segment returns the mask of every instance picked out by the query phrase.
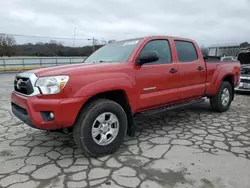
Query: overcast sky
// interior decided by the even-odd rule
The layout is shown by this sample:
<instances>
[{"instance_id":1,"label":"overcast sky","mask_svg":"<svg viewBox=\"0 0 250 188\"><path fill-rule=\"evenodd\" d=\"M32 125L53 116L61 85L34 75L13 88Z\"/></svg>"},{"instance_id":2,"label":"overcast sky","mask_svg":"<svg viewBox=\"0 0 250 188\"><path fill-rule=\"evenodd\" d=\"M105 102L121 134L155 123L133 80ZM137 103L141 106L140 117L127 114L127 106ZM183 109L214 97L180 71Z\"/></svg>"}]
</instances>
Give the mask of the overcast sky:
<instances>
[{"instance_id":1,"label":"overcast sky","mask_svg":"<svg viewBox=\"0 0 250 188\"><path fill-rule=\"evenodd\" d=\"M35 0L1 0L0 23L0 33L63 37L73 37L75 28L76 38L89 38L94 37L105 40L130 38L148 35L167 35L188 37L196 40L201 44L228 43L238 43L246 41L250 41L250 0L132 0ZM23 37L16 37L17 41L22 42L31 42L38 39ZM80 45L90 43L90 41L76 40L76 45ZM61 40L66 44L73 45L73 40Z\"/></svg>"}]
</instances>

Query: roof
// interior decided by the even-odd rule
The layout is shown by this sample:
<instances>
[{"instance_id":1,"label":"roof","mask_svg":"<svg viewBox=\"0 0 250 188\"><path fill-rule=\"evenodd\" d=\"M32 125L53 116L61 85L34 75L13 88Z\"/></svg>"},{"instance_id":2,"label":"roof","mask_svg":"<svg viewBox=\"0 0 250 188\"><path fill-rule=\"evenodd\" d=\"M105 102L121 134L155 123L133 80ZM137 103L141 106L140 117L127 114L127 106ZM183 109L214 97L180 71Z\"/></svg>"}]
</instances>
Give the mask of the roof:
<instances>
[{"instance_id":1,"label":"roof","mask_svg":"<svg viewBox=\"0 0 250 188\"><path fill-rule=\"evenodd\" d=\"M172 38L180 40L191 41L193 40L191 39L180 37L171 36L165 35L148 35L150 36L145 36L134 38L127 39L123 40L115 41L116 42L120 42L134 40L142 40L147 39L162 38Z\"/></svg>"}]
</instances>

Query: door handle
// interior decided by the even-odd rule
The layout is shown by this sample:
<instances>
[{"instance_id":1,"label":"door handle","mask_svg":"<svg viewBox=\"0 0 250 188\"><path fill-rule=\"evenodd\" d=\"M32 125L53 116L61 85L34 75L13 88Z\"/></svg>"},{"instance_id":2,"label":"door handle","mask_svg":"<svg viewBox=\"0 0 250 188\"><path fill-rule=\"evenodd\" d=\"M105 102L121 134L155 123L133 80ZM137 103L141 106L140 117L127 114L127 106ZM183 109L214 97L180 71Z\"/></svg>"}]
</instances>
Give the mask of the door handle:
<instances>
[{"instance_id":1,"label":"door handle","mask_svg":"<svg viewBox=\"0 0 250 188\"><path fill-rule=\"evenodd\" d=\"M200 71L204 69L202 66L200 66L196 69Z\"/></svg>"},{"instance_id":2,"label":"door handle","mask_svg":"<svg viewBox=\"0 0 250 188\"><path fill-rule=\"evenodd\" d=\"M177 70L172 68L169 72L173 74L177 72Z\"/></svg>"}]
</instances>

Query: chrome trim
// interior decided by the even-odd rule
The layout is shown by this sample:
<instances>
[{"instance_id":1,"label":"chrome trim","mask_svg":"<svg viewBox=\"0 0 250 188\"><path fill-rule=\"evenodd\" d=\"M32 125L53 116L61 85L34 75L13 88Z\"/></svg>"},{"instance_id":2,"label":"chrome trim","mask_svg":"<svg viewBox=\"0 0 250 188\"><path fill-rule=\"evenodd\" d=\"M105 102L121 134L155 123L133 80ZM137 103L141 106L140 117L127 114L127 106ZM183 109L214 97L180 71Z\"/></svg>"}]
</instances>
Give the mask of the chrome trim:
<instances>
[{"instance_id":1,"label":"chrome trim","mask_svg":"<svg viewBox=\"0 0 250 188\"><path fill-rule=\"evenodd\" d=\"M250 80L250 76L240 76L240 79Z\"/></svg>"},{"instance_id":2,"label":"chrome trim","mask_svg":"<svg viewBox=\"0 0 250 188\"><path fill-rule=\"evenodd\" d=\"M235 88L235 91L246 91L250 92L250 89L243 89Z\"/></svg>"},{"instance_id":3,"label":"chrome trim","mask_svg":"<svg viewBox=\"0 0 250 188\"><path fill-rule=\"evenodd\" d=\"M250 83L239 82L239 84L238 83L237 87L234 88L235 91L250 91L250 87L249 89L247 88L240 88L241 86L239 85L243 84L250 84Z\"/></svg>"},{"instance_id":4,"label":"chrome trim","mask_svg":"<svg viewBox=\"0 0 250 188\"><path fill-rule=\"evenodd\" d=\"M21 83L25 83L26 85L27 81L23 81L22 79L17 80L19 81L15 80L17 82L15 86L18 87L16 88L20 90L20 85Z\"/></svg>"},{"instance_id":5,"label":"chrome trim","mask_svg":"<svg viewBox=\"0 0 250 188\"><path fill-rule=\"evenodd\" d=\"M146 91L151 90L155 90L157 88L155 87L148 87L150 88L145 88L142 90Z\"/></svg>"},{"instance_id":6,"label":"chrome trim","mask_svg":"<svg viewBox=\"0 0 250 188\"><path fill-rule=\"evenodd\" d=\"M28 97L33 96L40 94L40 92L38 88L36 87L35 86L35 82L36 82L38 78L34 73L28 72L23 72L25 73L20 73L15 76L19 76L25 78L29 78L33 87L34 92L32 94L28 95L21 93L20 93L16 91L13 91L16 93L20 95Z\"/></svg>"}]
</instances>

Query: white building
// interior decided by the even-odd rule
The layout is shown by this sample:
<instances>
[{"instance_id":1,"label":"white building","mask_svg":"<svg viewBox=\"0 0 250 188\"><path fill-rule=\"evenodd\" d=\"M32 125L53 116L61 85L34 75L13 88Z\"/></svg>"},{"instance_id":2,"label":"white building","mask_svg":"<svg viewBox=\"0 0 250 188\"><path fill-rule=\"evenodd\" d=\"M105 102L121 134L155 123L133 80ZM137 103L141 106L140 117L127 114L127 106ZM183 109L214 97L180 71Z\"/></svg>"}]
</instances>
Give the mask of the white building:
<instances>
[{"instance_id":1,"label":"white building","mask_svg":"<svg viewBox=\"0 0 250 188\"><path fill-rule=\"evenodd\" d=\"M229 56L236 56L240 49L240 45L215 45L217 46L212 46L208 47L208 55L211 56L224 56L222 55Z\"/></svg>"}]
</instances>

